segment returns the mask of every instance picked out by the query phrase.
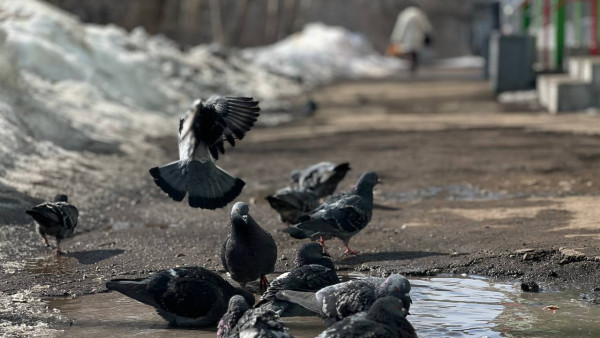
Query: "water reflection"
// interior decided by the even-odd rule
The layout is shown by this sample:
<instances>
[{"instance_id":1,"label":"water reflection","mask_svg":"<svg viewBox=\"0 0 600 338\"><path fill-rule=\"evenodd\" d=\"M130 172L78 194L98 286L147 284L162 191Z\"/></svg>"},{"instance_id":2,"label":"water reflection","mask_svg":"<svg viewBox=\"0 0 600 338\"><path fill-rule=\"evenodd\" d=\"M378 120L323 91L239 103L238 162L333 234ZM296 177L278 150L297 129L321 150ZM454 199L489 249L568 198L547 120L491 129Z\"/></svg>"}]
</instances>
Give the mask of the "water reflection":
<instances>
[{"instance_id":1,"label":"water reflection","mask_svg":"<svg viewBox=\"0 0 600 338\"><path fill-rule=\"evenodd\" d=\"M600 315L600 308L578 300L578 292L523 293L512 285L492 282L480 277L461 278L440 276L431 278L411 278L413 303L409 319L421 337L459 337L463 336L482 337L526 336L537 337L580 337L600 336L600 325L596 323ZM72 325L64 328L66 336L115 337L139 336L166 337L215 337L215 328L190 330L172 328L149 307L118 293L104 293L70 299L48 299L49 307L59 309L61 313L72 321ZM294 337L314 337L326 328L319 318L299 318L283 319ZM364 276L353 272L342 275L343 280ZM560 309L554 313L543 308L548 305L556 305Z\"/></svg>"}]
</instances>

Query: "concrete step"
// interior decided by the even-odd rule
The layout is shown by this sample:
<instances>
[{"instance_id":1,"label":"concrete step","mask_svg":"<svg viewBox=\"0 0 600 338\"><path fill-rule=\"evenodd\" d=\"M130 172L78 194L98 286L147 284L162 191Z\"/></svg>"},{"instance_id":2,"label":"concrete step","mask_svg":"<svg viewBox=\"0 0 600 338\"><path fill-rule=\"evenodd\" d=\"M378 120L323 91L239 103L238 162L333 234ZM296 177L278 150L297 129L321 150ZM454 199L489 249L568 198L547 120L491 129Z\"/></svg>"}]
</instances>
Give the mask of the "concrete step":
<instances>
[{"instance_id":1,"label":"concrete step","mask_svg":"<svg viewBox=\"0 0 600 338\"><path fill-rule=\"evenodd\" d=\"M600 66L600 56L571 56L568 61L568 70L569 74L575 78L579 79L583 81L592 82L594 78L594 67Z\"/></svg>"},{"instance_id":2,"label":"concrete step","mask_svg":"<svg viewBox=\"0 0 600 338\"><path fill-rule=\"evenodd\" d=\"M550 83L548 93L548 99L547 108L550 113L555 114L559 112L570 111L578 111L587 109L596 105L596 101L593 94L594 92L589 82L571 78L558 79Z\"/></svg>"},{"instance_id":3,"label":"concrete step","mask_svg":"<svg viewBox=\"0 0 600 338\"><path fill-rule=\"evenodd\" d=\"M557 82L565 80L567 81L573 78L568 74L545 74L541 75L538 75L536 80L537 82L536 86L538 94L539 101L543 107L548 108L550 100L550 95L551 87L554 87Z\"/></svg>"},{"instance_id":4,"label":"concrete step","mask_svg":"<svg viewBox=\"0 0 600 338\"><path fill-rule=\"evenodd\" d=\"M600 101L596 98L600 96L600 57L596 56L571 56L568 61L568 74L555 74L539 75L537 78L537 87L538 95L541 105L548 109L549 112L554 114L563 111L573 111L582 110L598 106Z\"/></svg>"}]
</instances>

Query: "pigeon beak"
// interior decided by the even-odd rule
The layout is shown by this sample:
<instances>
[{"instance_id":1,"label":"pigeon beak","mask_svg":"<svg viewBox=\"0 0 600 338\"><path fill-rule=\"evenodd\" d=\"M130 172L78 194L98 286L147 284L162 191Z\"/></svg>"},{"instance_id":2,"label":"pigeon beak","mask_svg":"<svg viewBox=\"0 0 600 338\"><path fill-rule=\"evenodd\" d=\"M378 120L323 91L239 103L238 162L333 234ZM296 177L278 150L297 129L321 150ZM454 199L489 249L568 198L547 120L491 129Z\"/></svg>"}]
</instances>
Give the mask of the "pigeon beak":
<instances>
[{"instance_id":1,"label":"pigeon beak","mask_svg":"<svg viewBox=\"0 0 600 338\"><path fill-rule=\"evenodd\" d=\"M383 184L383 181L382 180L378 178L376 184Z\"/></svg>"},{"instance_id":2,"label":"pigeon beak","mask_svg":"<svg viewBox=\"0 0 600 338\"><path fill-rule=\"evenodd\" d=\"M245 222L247 223L248 221L248 215L243 215L242 218L244 221Z\"/></svg>"},{"instance_id":3,"label":"pigeon beak","mask_svg":"<svg viewBox=\"0 0 600 338\"><path fill-rule=\"evenodd\" d=\"M322 255L326 257L331 257L329 253L327 252L322 253Z\"/></svg>"}]
</instances>

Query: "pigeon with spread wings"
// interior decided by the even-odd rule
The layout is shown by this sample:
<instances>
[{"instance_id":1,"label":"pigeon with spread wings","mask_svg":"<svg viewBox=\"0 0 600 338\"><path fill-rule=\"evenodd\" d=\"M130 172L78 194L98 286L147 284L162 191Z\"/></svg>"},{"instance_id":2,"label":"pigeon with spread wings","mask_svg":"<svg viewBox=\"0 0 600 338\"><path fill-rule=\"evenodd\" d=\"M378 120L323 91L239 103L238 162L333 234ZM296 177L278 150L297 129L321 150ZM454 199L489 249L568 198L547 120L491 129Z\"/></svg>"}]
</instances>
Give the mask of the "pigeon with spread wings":
<instances>
[{"instance_id":1,"label":"pigeon with spread wings","mask_svg":"<svg viewBox=\"0 0 600 338\"><path fill-rule=\"evenodd\" d=\"M225 154L224 142L227 141L231 146L235 146L235 140L241 140L258 119L260 109L257 102L253 98L241 97L224 97L214 96L205 101L197 100L181 119L179 127L179 160L160 167L150 168L150 173L157 185L175 201L182 201L188 192L188 200L190 207L209 209L222 208L235 199L239 195L245 184L243 180L233 177L214 163L218 158L220 153Z\"/></svg>"}]
</instances>

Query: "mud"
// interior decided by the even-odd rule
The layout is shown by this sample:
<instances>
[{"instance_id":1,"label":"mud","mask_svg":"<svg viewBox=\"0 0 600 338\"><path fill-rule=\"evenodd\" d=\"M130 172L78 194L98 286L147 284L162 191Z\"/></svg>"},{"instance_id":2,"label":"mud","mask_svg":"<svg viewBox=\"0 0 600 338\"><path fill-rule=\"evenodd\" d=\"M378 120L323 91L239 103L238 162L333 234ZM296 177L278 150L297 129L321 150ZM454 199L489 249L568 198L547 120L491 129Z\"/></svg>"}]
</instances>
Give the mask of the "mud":
<instances>
[{"instance_id":1,"label":"mud","mask_svg":"<svg viewBox=\"0 0 600 338\"><path fill-rule=\"evenodd\" d=\"M274 128L258 128L219 160L219 165L248 182L239 199L251 203L251 215L273 235L279 247L278 273L289 269L294 252L301 242L288 237L264 198L287 183L291 170L325 160L336 162L349 161L353 169L339 187L348 190L362 172L375 169L386 183L376 188L374 217L369 225L350 242L352 247L361 251L360 256L344 257L341 242L333 240L328 246L340 270L359 270L376 274L398 272L413 276L441 274L476 274L507 281L534 280L545 290L579 289L590 293L600 279L600 197L600 124L597 116L586 114L547 116L526 105L506 107L491 100L486 83L469 78L428 79L410 84L402 81L345 83L325 88L312 94L321 107L313 117ZM47 167L49 178L35 187L51 198L60 186L80 209L80 222L74 238L63 242L67 255L58 258L42 246L31 222L19 215L27 206L30 191L1 193L18 201L12 213L0 215L0 291L8 295L31 289L35 296L70 296L102 292L106 281L115 277L138 277L166 267L196 265L222 271L219 256L220 245L226 234L229 210L206 211L189 208L186 204L173 202L154 185L147 170L177 158L176 140L172 135L146 137L147 142L117 154L81 154L86 166L73 171ZM406 99L407 103L399 110L396 105Z\"/></svg>"}]
</instances>

